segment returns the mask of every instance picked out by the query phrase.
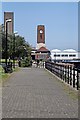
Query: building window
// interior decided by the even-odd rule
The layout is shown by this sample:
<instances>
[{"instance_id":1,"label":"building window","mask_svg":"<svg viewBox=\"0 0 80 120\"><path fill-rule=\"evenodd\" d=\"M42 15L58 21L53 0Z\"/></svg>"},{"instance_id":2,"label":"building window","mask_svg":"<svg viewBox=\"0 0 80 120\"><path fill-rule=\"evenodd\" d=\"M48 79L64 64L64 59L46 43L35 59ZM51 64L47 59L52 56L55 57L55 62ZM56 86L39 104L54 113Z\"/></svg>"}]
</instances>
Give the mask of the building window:
<instances>
[{"instance_id":1,"label":"building window","mask_svg":"<svg viewBox=\"0 0 80 120\"><path fill-rule=\"evenodd\" d=\"M69 57L76 57L76 55L69 55Z\"/></svg>"},{"instance_id":2,"label":"building window","mask_svg":"<svg viewBox=\"0 0 80 120\"><path fill-rule=\"evenodd\" d=\"M68 57L68 55L66 54L62 54L62 57Z\"/></svg>"},{"instance_id":3,"label":"building window","mask_svg":"<svg viewBox=\"0 0 80 120\"><path fill-rule=\"evenodd\" d=\"M53 56L56 57L56 55Z\"/></svg>"},{"instance_id":4,"label":"building window","mask_svg":"<svg viewBox=\"0 0 80 120\"><path fill-rule=\"evenodd\" d=\"M55 53L54 57L60 57L60 55L58 54L56 55Z\"/></svg>"},{"instance_id":5,"label":"building window","mask_svg":"<svg viewBox=\"0 0 80 120\"><path fill-rule=\"evenodd\" d=\"M57 56L58 57L60 57L59 53Z\"/></svg>"},{"instance_id":6,"label":"building window","mask_svg":"<svg viewBox=\"0 0 80 120\"><path fill-rule=\"evenodd\" d=\"M63 58L65 55L62 55Z\"/></svg>"},{"instance_id":7,"label":"building window","mask_svg":"<svg viewBox=\"0 0 80 120\"><path fill-rule=\"evenodd\" d=\"M65 56L66 57L68 57L67 53Z\"/></svg>"},{"instance_id":8,"label":"building window","mask_svg":"<svg viewBox=\"0 0 80 120\"><path fill-rule=\"evenodd\" d=\"M76 55L73 55L73 57L76 57Z\"/></svg>"}]
</instances>

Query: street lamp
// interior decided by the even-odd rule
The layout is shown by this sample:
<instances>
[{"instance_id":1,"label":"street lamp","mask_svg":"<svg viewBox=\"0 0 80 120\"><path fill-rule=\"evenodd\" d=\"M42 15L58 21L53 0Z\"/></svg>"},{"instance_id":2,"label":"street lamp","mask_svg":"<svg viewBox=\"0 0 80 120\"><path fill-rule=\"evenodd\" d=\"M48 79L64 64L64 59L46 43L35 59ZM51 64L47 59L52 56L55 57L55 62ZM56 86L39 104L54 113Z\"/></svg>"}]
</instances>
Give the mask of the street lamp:
<instances>
[{"instance_id":1,"label":"street lamp","mask_svg":"<svg viewBox=\"0 0 80 120\"><path fill-rule=\"evenodd\" d=\"M7 46L7 33L8 35L7 31L8 27L8 22L11 22L11 19L7 19L6 22L6 47L5 45L6 49L5 48L6 52L4 53L6 53L5 58L6 68L7 66L7 59L8 55L7 50L8 49Z\"/></svg>"},{"instance_id":2,"label":"street lamp","mask_svg":"<svg viewBox=\"0 0 80 120\"><path fill-rule=\"evenodd\" d=\"M13 67L15 70L15 34L18 34L18 32L15 32L13 35Z\"/></svg>"}]
</instances>

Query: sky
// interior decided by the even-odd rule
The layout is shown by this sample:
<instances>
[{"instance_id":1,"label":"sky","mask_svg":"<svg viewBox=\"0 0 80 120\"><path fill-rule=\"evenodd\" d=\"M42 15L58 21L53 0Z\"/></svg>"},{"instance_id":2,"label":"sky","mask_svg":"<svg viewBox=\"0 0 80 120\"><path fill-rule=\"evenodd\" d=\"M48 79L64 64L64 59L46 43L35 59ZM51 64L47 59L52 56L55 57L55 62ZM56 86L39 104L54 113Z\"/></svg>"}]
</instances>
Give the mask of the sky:
<instances>
[{"instance_id":1,"label":"sky","mask_svg":"<svg viewBox=\"0 0 80 120\"><path fill-rule=\"evenodd\" d=\"M18 34L26 38L25 39L25 40L34 47L36 47L37 41L37 25L45 25L45 36L46 46L49 50L56 49L56 48L61 50L68 49L72 48L73 49L77 50L78 48L78 3L76 2L2 2L2 23L4 23L4 11L8 12L6 11L14 12L14 31L18 31Z\"/></svg>"}]
</instances>

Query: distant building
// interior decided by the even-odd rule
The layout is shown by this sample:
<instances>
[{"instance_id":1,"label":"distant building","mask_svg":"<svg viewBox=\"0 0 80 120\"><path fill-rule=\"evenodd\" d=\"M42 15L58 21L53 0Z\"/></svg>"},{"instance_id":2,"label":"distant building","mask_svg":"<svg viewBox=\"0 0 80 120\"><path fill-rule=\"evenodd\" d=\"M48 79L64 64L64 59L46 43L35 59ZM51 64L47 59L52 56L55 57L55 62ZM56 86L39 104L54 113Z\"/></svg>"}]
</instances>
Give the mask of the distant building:
<instances>
[{"instance_id":1,"label":"distant building","mask_svg":"<svg viewBox=\"0 0 80 120\"><path fill-rule=\"evenodd\" d=\"M32 60L35 60L36 53L37 49L34 47L32 47L31 54Z\"/></svg>"},{"instance_id":2,"label":"distant building","mask_svg":"<svg viewBox=\"0 0 80 120\"><path fill-rule=\"evenodd\" d=\"M49 58L50 56L50 51L46 48L45 41L45 26L43 25L38 25L37 28L37 44L36 48L32 48L31 57L32 55L32 60L45 60Z\"/></svg>"},{"instance_id":3,"label":"distant building","mask_svg":"<svg viewBox=\"0 0 80 120\"><path fill-rule=\"evenodd\" d=\"M8 34L13 34L14 32L14 13L12 12L4 12L4 31L6 31L6 20L11 19L11 22L8 22L8 28L7 31L8 29Z\"/></svg>"},{"instance_id":4,"label":"distant building","mask_svg":"<svg viewBox=\"0 0 80 120\"><path fill-rule=\"evenodd\" d=\"M41 47L45 47L45 26L43 25L38 25L37 28L37 44L36 49L39 49Z\"/></svg>"},{"instance_id":5,"label":"distant building","mask_svg":"<svg viewBox=\"0 0 80 120\"><path fill-rule=\"evenodd\" d=\"M44 47L40 47L36 52L36 54L35 59L40 60L44 60L48 59L50 55L50 51L46 48Z\"/></svg>"},{"instance_id":6,"label":"distant building","mask_svg":"<svg viewBox=\"0 0 80 120\"><path fill-rule=\"evenodd\" d=\"M51 49L51 59L54 61L59 61L57 62L62 61L67 61L75 59L78 59L78 52L75 50L71 49L67 49L62 51L57 49L53 49L52 51Z\"/></svg>"}]
</instances>

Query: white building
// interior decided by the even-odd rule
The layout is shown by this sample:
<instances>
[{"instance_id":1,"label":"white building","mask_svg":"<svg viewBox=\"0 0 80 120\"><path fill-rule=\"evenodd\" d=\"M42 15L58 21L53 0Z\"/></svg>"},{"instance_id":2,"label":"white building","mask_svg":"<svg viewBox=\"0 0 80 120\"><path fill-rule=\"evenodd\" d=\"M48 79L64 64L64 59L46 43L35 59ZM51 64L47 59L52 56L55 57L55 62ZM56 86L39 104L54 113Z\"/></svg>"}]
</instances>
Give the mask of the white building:
<instances>
[{"instance_id":1,"label":"white building","mask_svg":"<svg viewBox=\"0 0 80 120\"><path fill-rule=\"evenodd\" d=\"M67 49L62 51L57 49L53 49L52 51L51 49L51 60L56 61L68 61L69 60L78 59L78 52L75 50L71 49Z\"/></svg>"}]
</instances>

